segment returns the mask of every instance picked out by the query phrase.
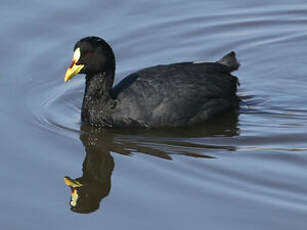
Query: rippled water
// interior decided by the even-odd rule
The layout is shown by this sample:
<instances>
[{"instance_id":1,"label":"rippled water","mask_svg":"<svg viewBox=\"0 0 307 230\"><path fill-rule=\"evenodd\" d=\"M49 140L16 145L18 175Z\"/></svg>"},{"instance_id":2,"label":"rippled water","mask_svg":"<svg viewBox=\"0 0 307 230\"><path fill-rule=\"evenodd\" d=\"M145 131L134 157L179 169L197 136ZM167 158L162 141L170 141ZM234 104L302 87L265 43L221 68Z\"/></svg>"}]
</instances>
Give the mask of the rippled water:
<instances>
[{"instance_id":1,"label":"rippled water","mask_svg":"<svg viewBox=\"0 0 307 230\"><path fill-rule=\"evenodd\" d=\"M90 228L127 229L306 229L307 197L307 148L306 69L307 51L307 1L271 0L265 3L257 1L184 1L180 0L164 1L57 1L47 2L31 0L20 3L1 1L0 86L1 163L0 220L0 229L86 229ZM239 113L231 113L198 127L185 129L135 130L110 130L89 128L80 124L80 111L85 79L81 76L64 85L63 78L66 67L70 64L73 45L78 39L90 35L97 35L106 39L112 46L116 54L117 62L116 83L131 72L152 65L191 60L216 60L231 50L235 50L242 66L236 73L241 83L239 94L243 101ZM64 177L79 178L83 185L77 208L70 208L71 190L64 184Z\"/></svg>"}]
</instances>

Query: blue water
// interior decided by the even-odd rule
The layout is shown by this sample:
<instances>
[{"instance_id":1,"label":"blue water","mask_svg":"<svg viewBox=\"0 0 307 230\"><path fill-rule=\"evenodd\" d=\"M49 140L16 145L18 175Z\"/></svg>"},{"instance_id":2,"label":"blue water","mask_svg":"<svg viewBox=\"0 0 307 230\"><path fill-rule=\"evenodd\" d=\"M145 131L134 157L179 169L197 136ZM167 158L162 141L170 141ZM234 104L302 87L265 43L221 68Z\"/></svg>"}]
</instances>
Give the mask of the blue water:
<instances>
[{"instance_id":1,"label":"blue water","mask_svg":"<svg viewBox=\"0 0 307 230\"><path fill-rule=\"evenodd\" d=\"M307 197L307 146L306 71L307 49L307 2L302 0L291 1L271 0L266 2L233 0L203 1L115 1L37 1L15 2L3 0L1 4L0 75L0 148L2 158L0 162L0 229L92 229L96 228L115 229L208 229L306 229ZM235 74L241 80L239 95L244 101L238 114L230 114L196 128L168 130L98 130L80 125L80 110L84 87L84 78L80 75L64 85L63 79L66 68L70 65L74 43L81 38L90 35L101 36L110 43L115 52L117 62L116 83L130 73L148 66L182 61L201 60L215 61L231 50L235 50L242 66ZM64 175L74 179L89 174L89 197L99 196L99 207L87 214L81 214L70 209L71 190L63 182Z\"/></svg>"}]
</instances>

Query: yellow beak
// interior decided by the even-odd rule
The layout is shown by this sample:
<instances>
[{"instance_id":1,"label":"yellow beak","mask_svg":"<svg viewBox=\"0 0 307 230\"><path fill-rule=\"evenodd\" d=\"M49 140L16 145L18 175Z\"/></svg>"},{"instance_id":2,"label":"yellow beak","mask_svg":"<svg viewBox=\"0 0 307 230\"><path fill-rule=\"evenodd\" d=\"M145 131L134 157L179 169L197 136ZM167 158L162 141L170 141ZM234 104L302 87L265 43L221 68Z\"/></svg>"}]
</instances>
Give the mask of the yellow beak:
<instances>
[{"instance_id":1,"label":"yellow beak","mask_svg":"<svg viewBox=\"0 0 307 230\"><path fill-rule=\"evenodd\" d=\"M64 78L64 82L66 82L72 78L79 73L82 69L83 67L84 69L84 65L78 65L74 64L76 63L73 59L73 63L72 64L67 70Z\"/></svg>"},{"instance_id":2,"label":"yellow beak","mask_svg":"<svg viewBox=\"0 0 307 230\"><path fill-rule=\"evenodd\" d=\"M64 78L64 82L66 82L72 78L80 72L84 66L85 65L76 65L81 56L81 52L79 47L75 49L73 56L73 60L71 65L67 70Z\"/></svg>"}]
</instances>

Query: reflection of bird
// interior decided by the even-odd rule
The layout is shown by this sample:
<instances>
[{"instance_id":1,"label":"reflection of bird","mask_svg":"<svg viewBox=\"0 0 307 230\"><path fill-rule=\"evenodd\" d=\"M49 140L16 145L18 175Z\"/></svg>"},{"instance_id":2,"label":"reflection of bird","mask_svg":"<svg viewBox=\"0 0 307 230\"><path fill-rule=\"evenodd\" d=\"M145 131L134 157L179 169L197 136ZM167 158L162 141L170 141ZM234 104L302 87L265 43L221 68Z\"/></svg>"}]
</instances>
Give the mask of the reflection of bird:
<instances>
[{"instance_id":1,"label":"reflection of bird","mask_svg":"<svg viewBox=\"0 0 307 230\"><path fill-rule=\"evenodd\" d=\"M73 63L67 70L64 80L67 81L77 74L82 73L86 73L86 85L81 114L82 121L91 125L107 127L169 127L190 126L211 118L224 112L238 107L239 100L236 94L238 79L230 74L234 70L238 69L239 65L235 57L235 53L231 52L218 61L213 63L205 62L189 62L155 66L144 69L130 75L120 82L119 84L112 88L115 70L115 59L114 54L111 48L103 39L96 37L88 37L77 42L74 48Z\"/></svg>"},{"instance_id":2,"label":"reflection of bird","mask_svg":"<svg viewBox=\"0 0 307 230\"><path fill-rule=\"evenodd\" d=\"M72 179L68 177L65 177L64 181L72 190L70 205L72 211L83 213L87 213L95 211L99 206L101 199L102 199L109 194L111 186L111 176L114 166L114 162L110 152L103 148L100 148L98 144L98 139L95 137L96 136L86 132L81 134L80 138L83 143L85 147L86 153L86 157L83 163L83 173L82 177L76 179Z\"/></svg>"},{"instance_id":3,"label":"reflection of bird","mask_svg":"<svg viewBox=\"0 0 307 230\"><path fill-rule=\"evenodd\" d=\"M135 129L130 130L124 129L105 129L97 128L85 125L81 125L81 133L80 138L85 148L86 156L83 165L83 175L76 179L65 177L64 181L72 189L70 204L71 210L80 213L87 213L92 212L99 208L100 201L109 194L111 187L111 177L114 166L114 160L110 153L113 152L121 154L128 155L135 153L145 154L165 159L171 160L173 154L199 158L216 158L205 154L212 153L216 150L235 150L234 146L226 146L221 143L216 145L212 144L190 143L186 140L192 137L233 136L239 135L239 130L237 126L238 117L237 113L229 113L227 115L207 123L202 126L185 128L163 129L149 129L145 130Z\"/></svg>"}]
</instances>

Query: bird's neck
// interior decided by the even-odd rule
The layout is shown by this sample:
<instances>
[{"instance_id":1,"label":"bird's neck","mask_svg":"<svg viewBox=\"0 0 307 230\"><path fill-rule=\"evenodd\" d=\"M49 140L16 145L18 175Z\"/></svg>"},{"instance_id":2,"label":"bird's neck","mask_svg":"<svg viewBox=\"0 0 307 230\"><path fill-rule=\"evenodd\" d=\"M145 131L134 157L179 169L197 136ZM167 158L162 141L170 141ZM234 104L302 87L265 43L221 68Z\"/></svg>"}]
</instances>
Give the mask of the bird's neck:
<instances>
[{"instance_id":1,"label":"bird's neck","mask_svg":"<svg viewBox=\"0 0 307 230\"><path fill-rule=\"evenodd\" d=\"M110 92L112 88L113 83L114 73L112 72L108 73L106 72L102 72L104 73L100 73L93 75L87 75L86 78L85 96L87 96L86 100L87 99L91 99L89 100L94 101L96 100L101 101L102 98L106 98L110 96Z\"/></svg>"},{"instance_id":2,"label":"bird's neck","mask_svg":"<svg viewBox=\"0 0 307 230\"><path fill-rule=\"evenodd\" d=\"M110 95L112 88L114 76L114 72L113 71L109 72L105 72L92 75L86 75L86 85L85 90L82 107L82 112L81 116L82 120L88 123L95 123L96 117L98 114L108 110L107 109L111 103L112 104L113 99Z\"/></svg>"}]
</instances>

